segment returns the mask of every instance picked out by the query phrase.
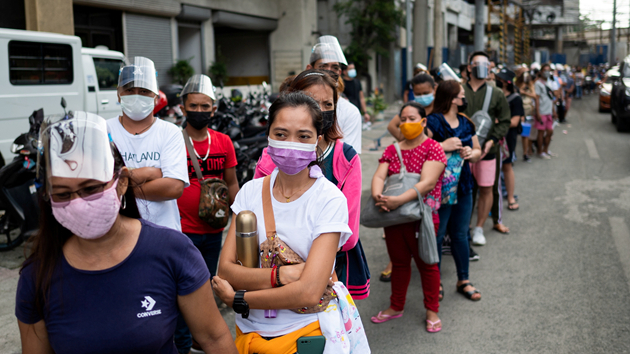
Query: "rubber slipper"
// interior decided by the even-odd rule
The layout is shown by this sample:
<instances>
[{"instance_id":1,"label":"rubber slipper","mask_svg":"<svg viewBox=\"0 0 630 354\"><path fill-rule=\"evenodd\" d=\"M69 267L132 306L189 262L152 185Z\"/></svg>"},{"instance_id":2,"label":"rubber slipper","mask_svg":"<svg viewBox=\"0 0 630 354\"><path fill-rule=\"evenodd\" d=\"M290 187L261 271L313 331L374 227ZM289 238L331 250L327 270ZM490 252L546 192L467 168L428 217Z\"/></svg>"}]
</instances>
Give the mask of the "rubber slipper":
<instances>
[{"instance_id":1,"label":"rubber slipper","mask_svg":"<svg viewBox=\"0 0 630 354\"><path fill-rule=\"evenodd\" d=\"M505 235L509 234L509 228L508 231L504 231L498 228L496 224L495 226L494 224L493 229L494 230L502 234L507 234Z\"/></svg>"},{"instance_id":2,"label":"rubber slipper","mask_svg":"<svg viewBox=\"0 0 630 354\"><path fill-rule=\"evenodd\" d=\"M519 210L519 206L517 202L513 202L515 203L508 203L508 205L507 209L511 211L514 211ZM516 205L516 207L512 207L515 205Z\"/></svg>"},{"instance_id":3,"label":"rubber slipper","mask_svg":"<svg viewBox=\"0 0 630 354\"><path fill-rule=\"evenodd\" d=\"M431 333L436 333L440 331L441 331L442 327L436 328L435 327L436 325L441 323L441 321L439 318L437 321L433 322L427 319L426 321L431 327L432 328L427 327L426 330Z\"/></svg>"},{"instance_id":4,"label":"rubber slipper","mask_svg":"<svg viewBox=\"0 0 630 354\"><path fill-rule=\"evenodd\" d=\"M380 276L379 279L380 281L385 282L391 282L391 277L392 271L387 271L389 272L383 271Z\"/></svg>"},{"instance_id":5,"label":"rubber slipper","mask_svg":"<svg viewBox=\"0 0 630 354\"><path fill-rule=\"evenodd\" d=\"M444 297L444 293L443 286L440 282L440 287L443 288L439 290L439 297L438 299L440 303L443 299Z\"/></svg>"},{"instance_id":6,"label":"rubber slipper","mask_svg":"<svg viewBox=\"0 0 630 354\"><path fill-rule=\"evenodd\" d=\"M374 323L378 323L377 324L386 322L395 319L402 317L403 313L402 312L396 315L390 315L382 314L382 310L375 316L371 317L371 321Z\"/></svg>"},{"instance_id":7,"label":"rubber slipper","mask_svg":"<svg viewBox=\"0 0 630 354\"><path fill-rule=\"evenodd\" d=\"M472 296L477 293L481 294L480 293L476 288L474 291L464 291L464 290L467 286L471 286L474 287L473 283L468 282L468 283L461 284L461 285L457 287L457 292L463 295L468 299L472 301L480 301L481 297L477 299L473 299Z\"/></svg>"}]
</instances>

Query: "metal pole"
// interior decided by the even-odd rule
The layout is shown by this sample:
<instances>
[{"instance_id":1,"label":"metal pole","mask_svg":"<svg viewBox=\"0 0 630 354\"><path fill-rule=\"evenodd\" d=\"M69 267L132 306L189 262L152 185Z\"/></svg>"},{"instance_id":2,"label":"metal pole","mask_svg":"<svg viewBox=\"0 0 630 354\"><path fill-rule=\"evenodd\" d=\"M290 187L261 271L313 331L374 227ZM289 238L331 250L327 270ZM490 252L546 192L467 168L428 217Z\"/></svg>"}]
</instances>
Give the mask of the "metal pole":
<instances>
[{"instance_id":1,"label":"metal pole","mask_svg":"<svg viewBox=\"0 0 630 354\"><path fill-rule=\"evenodd\" d=\"M616 38L615 33L617 29L616 27L617 25L617 0L613 0L613 24L611 28L610 29L610 58L609 62L611 66L615 65L615 60L617 56L616 52L615 43Z\"/></svg>"},{"instance_id":2,"label":"metal pole","mask_svg":"<svg viewBox=\"0 0 630 354\"><path fill-rule=\"evenodd\" d=\"M406 79L409 80L413 77L412 67L413 54L412 41L412 17L413 13L412 6L412 0L406 0L406 29L407 59L406 63L407 75Z\"/></svg>"},{"instance_id":3,"label":"metal pole","mask_svg":"<svg viewBox=\"0 0 630 354\"><path fill-rule=\"evenodd\" d=\"M474 51L480 51L484 50L484 6L485 0L475 0L475 15L474 38Z\"/></svg>"},{"instance_id":4,"label":"metal pole","mask_svg":"<svg viewBox=\"0 0 630 354\"><path fill-rule=\"evenodd\" d=\"M442 64L443 31L442 18L441 6L442 0L434 0L434 29L433 27L434 35L434 48L433 52L434 54L433 67L437 67Z\"/></svg>"}]
</instances>

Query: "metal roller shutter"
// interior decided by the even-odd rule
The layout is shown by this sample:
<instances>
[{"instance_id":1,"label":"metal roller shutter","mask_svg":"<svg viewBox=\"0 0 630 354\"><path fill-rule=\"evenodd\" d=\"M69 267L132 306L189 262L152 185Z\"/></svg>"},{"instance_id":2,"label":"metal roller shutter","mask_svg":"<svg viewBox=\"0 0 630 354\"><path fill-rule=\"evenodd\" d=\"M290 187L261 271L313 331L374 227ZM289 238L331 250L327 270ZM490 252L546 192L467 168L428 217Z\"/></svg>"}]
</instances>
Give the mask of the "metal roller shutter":
<instances>
[{"instance_id":1,"label":"metal roller shutter","mask_svg":"<svg viewBox=\"0 0 630 354\"><path fill-rule=\"evenodd\" d=\"M169 18L157 17L126 13L125 18L127 49L128 53L125 53L129 59L136 56L145 56L153 61L158 72L158 81L159 85L169 84L171 80L167 73L173 64L171 26Z\"/></svg>"}]
</instances>

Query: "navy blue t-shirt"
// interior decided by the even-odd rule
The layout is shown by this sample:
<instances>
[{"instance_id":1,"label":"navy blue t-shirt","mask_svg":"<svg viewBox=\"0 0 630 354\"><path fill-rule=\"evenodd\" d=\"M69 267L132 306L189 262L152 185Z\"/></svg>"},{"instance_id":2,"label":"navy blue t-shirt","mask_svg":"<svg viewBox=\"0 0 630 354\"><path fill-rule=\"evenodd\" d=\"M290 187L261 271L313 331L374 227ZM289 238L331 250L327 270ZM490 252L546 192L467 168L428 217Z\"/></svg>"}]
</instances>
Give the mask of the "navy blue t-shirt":
<instances>
[{"instance_id":1,"label":"navy blue t-shirt","mask_svg":"<svg viewBox=\"0 0 630 354\"><path fill-rule=\"evenodd\" d=\"M450 126L441 113L432 113L427 118L427 127L433 134L432 139L440 143L451 137L456 137L460 139L463 146L468 146L472 148L472 137L476 134L474 126L469 120L458 114L459 126L453 130ZM465 161L462 169L458 186L458 195L465 195L472 192L473 184L473 178L468 161Z\"/></svg>"},{"instance_id":2,"label":"navy blue t-shirt","mask_svg":"<svg viewBox=\"0 0 630 354\"><path fill-rule=\"evenodd\" d=\"M125 260L110 269L95 271L86 271L73 268L62 255L52 278L50 293L44 318L51 346L56 353L177 353L173 340L178 314L177 296L191 294L208 281L210 274L201 255L189 238L177 231L156 225L141 219L142 227L136 246ZM35 305L35 264L29 264L22 271L18 284L16 303L16 316L22 323L33 324L41 320Z\"/></svg>"}]
</instances>

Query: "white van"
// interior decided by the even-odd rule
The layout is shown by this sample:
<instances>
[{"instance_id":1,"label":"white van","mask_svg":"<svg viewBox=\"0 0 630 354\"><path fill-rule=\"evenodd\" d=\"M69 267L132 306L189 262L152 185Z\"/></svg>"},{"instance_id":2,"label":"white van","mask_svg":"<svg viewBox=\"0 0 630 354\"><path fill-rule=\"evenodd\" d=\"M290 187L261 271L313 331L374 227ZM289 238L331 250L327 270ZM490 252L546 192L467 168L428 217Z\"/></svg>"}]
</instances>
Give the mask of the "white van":
<instances>
[{"instance_id":1,"label":"white van","mask_svg":"<svg viewBox=\"0 0 630 354\"><path fill-rule=\"evenodd\" d=\"M102 49L83 48L79 37L51 33L5 29L0 28L0 151L7 162L13 158L10 148L15 138L29 129L28 118L35 109L43 108L46 116L53 114L64 114L60 103L62 96L67 101L67 110L80 110L95 113L107 119L120 114L121 109L117 99L117 85L119 69L124 63L124 55L119 52Z\"/></svg>"}]
</instances>

